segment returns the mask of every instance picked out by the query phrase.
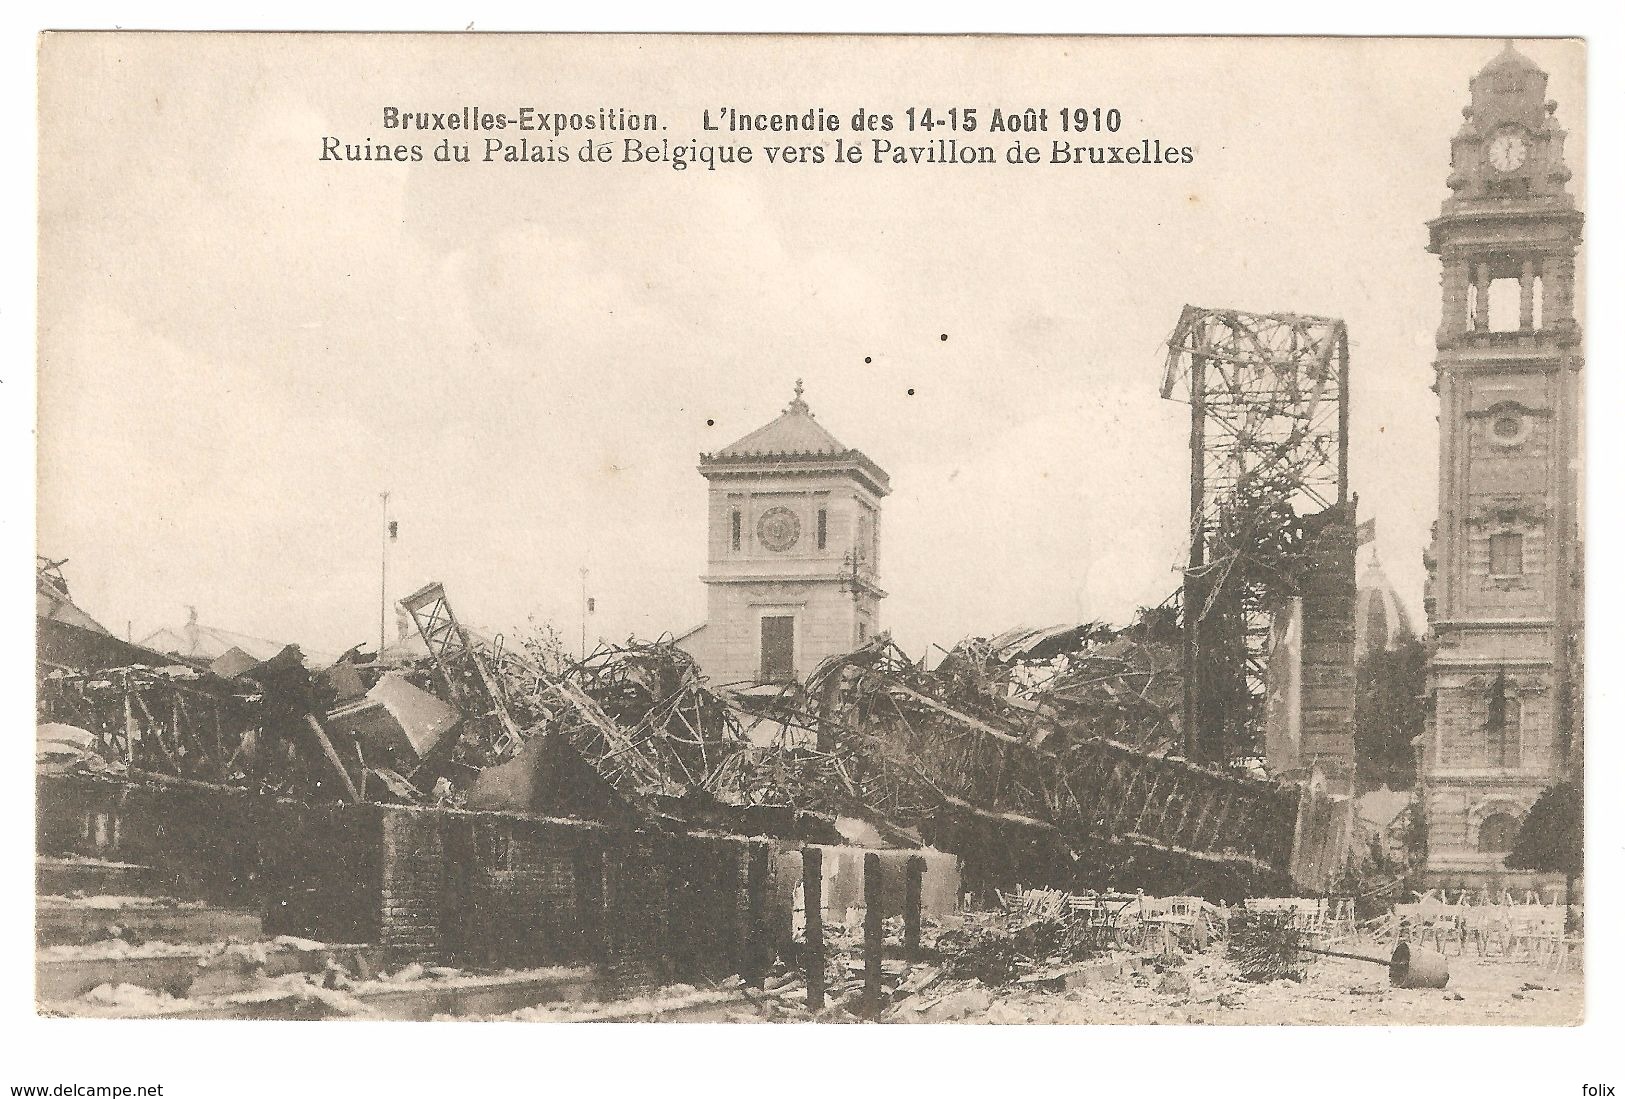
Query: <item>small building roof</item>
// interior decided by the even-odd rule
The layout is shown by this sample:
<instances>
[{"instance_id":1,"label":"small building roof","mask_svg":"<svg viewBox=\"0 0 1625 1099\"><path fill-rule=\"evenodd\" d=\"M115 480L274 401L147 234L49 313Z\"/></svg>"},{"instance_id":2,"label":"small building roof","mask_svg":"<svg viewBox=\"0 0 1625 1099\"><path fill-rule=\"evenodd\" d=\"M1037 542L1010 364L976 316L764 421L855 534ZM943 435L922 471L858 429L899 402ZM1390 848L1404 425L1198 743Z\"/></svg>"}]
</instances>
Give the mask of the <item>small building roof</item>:
<instances>
[{"instance_id":1,"label":"small building roof","mask_svg":"<svg viewBox=\"0 0 1625 1099\"><path fill-rule=\"evenodd\" d=\"M235 649L257 662L268 660L280 653L287 643L200 624L193 613L187 623L179 628L163 627L145 636L139 644L146 648L176 656L213 662ZM335 657L327 653L303 652L306 661L315 667L331 663Z\"/></svg>"},{"instance_id":2,"label":"small building roof","mask_svg":"<svg viewBox=\"0 0 1625 1099\"><path fill-rule=\"evenodd\" d=\"M797 379L792 401L777 418L718 450L701 455L701 472L721 471L722 467L743 473L749 465L762 464L778 467L793 465L837 463L855 465L867 474L872 486L879 495L890 493L889 478L885 471L860 451L847 446L817 421L803 397L804 389L801 379Z\"/></svg>"},{"instance_id":3,"label":"small building roof","mask_svg":"<svg viewBox=\"0 0 1625 1099\"><path fill-rule=\"evenodd\" d=\"M232 646L211 662L209 669L211 673L226 679L235 678L261 662L237 646Z\"/></svg>"},{"instance_id":4,"label":"small building roof","mask_svg":"<svg viewBox=\"0 0 1625 1099\"><path fill-rule=\"evenodd\" d=\"M108 630L74 603L60 572L61 561L53 561L42 557L37 559L36 618L60 622L99 634L111 634Z\"/></svg>"},{"instance_id":5,"label":"small building roof","mask_svg":"<svg viewBox=\"0 0 1625 1099\"><path fill-rule=\"evenodd\" d=\"M819 455L844 455L849 449L818 422L803 397L803 383L798 378L792 400L779 417L716 452L713 457L734 458Z\"/></svg>"}]
</instances>

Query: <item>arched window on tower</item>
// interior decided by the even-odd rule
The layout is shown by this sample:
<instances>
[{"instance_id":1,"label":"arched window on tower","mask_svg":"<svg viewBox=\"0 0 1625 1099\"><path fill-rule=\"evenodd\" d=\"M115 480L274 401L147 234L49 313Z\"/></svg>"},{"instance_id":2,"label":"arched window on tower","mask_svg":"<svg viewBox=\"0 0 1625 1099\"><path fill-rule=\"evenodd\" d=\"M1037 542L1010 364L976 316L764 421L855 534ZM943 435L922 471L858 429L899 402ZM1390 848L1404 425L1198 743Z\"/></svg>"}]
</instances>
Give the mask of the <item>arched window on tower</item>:
<instances>
[{"instance_id":1,"label":"arched window on tower","mask_svg":"<svg viewBox=\"0 0 1625 1099\"><path fill-rule=\"evenodd\" d=\"M1518 818L1507 812L1496 812L1485 817L1480 824L1477 848L1481 853L1503 853L1511 851L1518 828Z\"/></svg>"}]
</instances>

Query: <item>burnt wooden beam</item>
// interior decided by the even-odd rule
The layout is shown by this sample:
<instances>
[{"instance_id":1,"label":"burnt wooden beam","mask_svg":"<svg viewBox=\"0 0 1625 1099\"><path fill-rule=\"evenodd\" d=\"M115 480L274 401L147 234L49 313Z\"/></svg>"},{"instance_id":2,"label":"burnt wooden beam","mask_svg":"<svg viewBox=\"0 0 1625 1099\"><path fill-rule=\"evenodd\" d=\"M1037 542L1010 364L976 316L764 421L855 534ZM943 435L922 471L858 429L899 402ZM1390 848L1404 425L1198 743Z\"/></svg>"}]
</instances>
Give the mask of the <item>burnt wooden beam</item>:
<instances>
[{"instance_id":1,"label":"burnt wooden beam","mask_svg":"<svg viewBox=\"0 0 1625 1099\"><path fill-rule=\"evenodd\" d=\"M824 1006L825 966L822 908L822 849L809 846L802 849L804 913L804 953L803 968L806 984L806 1004L809 1010L818 1011Z\"/></svg>"},{"instance_id":2,"label":"burnt wooden beam","mask_svg":"<svg viewBox=\"0 0 1625 1099\"><path fill-rule=\"evenodd\" d=\"M338 778L348 800L359 803L362 799L352 779L340 758L325 730L313 714L306 714L303 719L312 732L323 755Z\"/></svg>"},{"instance_id":3,"label":"burnt wooden beam","mask_svg":"<svg viewBox=\"0 0 1625 1099\"><path fill-rule=\"evenodd\" d=\"M921 948L920 938L923 877L926 865L924 857L914 855L908 857L905 864L904 935L905 960L912 965L920 960Z\"/></svg>"},{"instance_id":4,"label":"burnt wooden beam","mask_svg":"<svg viewBox=\"0 0 1625 1099\"><path fill-rule=\"evenodd\" d=\"M882 987L884 931L882 904L883 899L881 864L879 853L869 852L864 855L864 893L865 903L864 940L864 1014L871 1018L877 1017L880 1011L883 992Z\"/></svg>"}]
</instances>

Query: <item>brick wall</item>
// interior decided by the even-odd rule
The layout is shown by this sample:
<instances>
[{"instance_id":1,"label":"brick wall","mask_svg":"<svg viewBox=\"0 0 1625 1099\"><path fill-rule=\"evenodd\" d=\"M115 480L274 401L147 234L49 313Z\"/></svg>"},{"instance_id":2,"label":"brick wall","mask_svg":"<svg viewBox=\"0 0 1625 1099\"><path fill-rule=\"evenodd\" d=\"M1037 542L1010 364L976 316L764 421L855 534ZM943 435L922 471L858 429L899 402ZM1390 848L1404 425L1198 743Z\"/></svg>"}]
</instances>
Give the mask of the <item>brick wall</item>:
<instances>
[{"instance_id":1,"label":"brick wall","mask_svg":"<svg viewBox=\"0 0 1625 1099\"><path fill-rule=\"evenodd\" d=\"M724 976L750 968L771 941L765 889L753 895L747 887L749 859L769 842L722 836L656 834L615 829L583 822L539 819L496 813L463 813L416 809L386 809L386 830L414 839L398 843L386 860L383 941L420 957L486 967L590 962L599 964L615 986L629 992L671 981Z\"/></svg>"},{"instance_id":2,"label":"brick wall","mask_svg":"<svg viewBox=\"0 0 1625 1099\"><path fill-rule=\"evenodd\" d=\"M646 833L576 821L410 807L295 803L197 783L157 780L130 783L80 776L44 776L37 788L40 853L78 853L156 866L172 893L259 912L269 934L296 934L332 942L378 942L399 958L491 968L595 962L624 990L763 969L771 959L775 922L769 916L768 841L719 835Z\"/></svg>"},{"instance_id":3,"label":"brick wall","mask_svg":"<svg viewBox=\"0 0 1625 1099\"><path fill-rule=\"evenodd\" d=\"M445 848L440 823L434 815L387 810L380 812L379 944L404 955L432 957L440 947Z\"/></svg>"},{"instance_id":4,"label":"brick wall","mask_svg":"<svg viewBox=\"0 0 1625 1099\"><path fill-rule=\"evenodd\" d=\"M298 934L337 943L374 941L378 931L379 809L374 806L305 805L194 782L155 779L134 783L76 775L41 775L36 781L37 847L41 854L77 854L153 866L161 892L260 913L268 934Z\"/></svg>"},{"instance_id":5,"label":"brick wall","mask_svg":"<svg viewBox=\"0 0 1625 1099\"><path fill-rule=\"evenodd\" d=\"M1544 676L1513 673L1506 687L1509 705L1516 717L1508 723L1503 734L1507 747L1504 762L1490 759L1490 709L1493 675L1484 673L1476 675L1439 675L1435 697L1436 738L1429 764L1435 773L1494 767L1497 774L1517 772L1548 781L1560 768L1564 758L1557 742L1552 710L1556 693L1544 685Z\"/></svg>"}]
</instances>

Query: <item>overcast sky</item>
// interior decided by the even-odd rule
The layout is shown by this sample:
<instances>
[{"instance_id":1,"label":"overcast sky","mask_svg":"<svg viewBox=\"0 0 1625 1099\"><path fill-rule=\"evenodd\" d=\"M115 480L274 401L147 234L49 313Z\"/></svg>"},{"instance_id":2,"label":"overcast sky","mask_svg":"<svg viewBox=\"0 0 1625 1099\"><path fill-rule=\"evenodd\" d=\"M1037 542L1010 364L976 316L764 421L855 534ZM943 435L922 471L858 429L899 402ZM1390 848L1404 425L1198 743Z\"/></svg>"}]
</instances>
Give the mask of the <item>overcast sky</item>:
<instances>
[{"instance_id":1,"label":"overcast sky","mask_svg":"<svg viewBox=\"0 0 1625 1099\"><path fill-rule=\"evenodd\" d=\"M183 623L190 603L205 623L331 651L377 637L380 490L389 489L401 539L391 548L391 599L439 578L466 620L505 630L536 615L575 637L583 566L598 606L591 632L613 638L685 630L703 618L705 485L695 461L779 413L799 376L820 423L888 469L895 491L885 504L882 621L910 652L1023 623L1125 618L1177 587L1187 509L1187 407L1158 399L1164 341L1185 303L1342 316L1352 333L1352 480L1388 571L1420 620L1421 556L1436 507L1436 399L1429 390L1439 285L1423 222L1437 214L1470 77L1501 48L1493 41L719 40L159 36L53 37L42 52L39 552L60 557L80 605L121 634ZM385 105L440 111L465 104L487 108L620 106L659 112L674 138L696 132L702 107L774 110L981 106L1117 105L1126 137L1194 147L1189 167L763 167L675 172L664 166L322 164L321 137L399 141L377 122ZM1582 178L1583 50L1572 43L1519 45L1550 73L1577 185Z\"/></svg>"}]
</instances>

